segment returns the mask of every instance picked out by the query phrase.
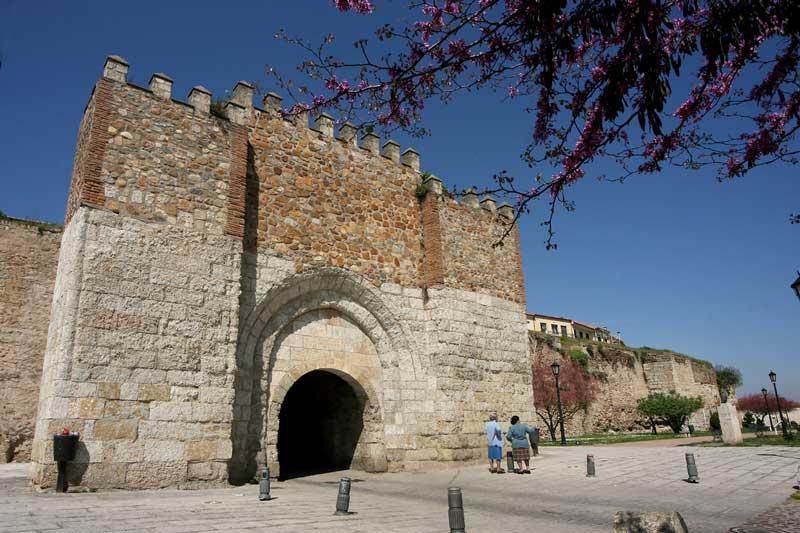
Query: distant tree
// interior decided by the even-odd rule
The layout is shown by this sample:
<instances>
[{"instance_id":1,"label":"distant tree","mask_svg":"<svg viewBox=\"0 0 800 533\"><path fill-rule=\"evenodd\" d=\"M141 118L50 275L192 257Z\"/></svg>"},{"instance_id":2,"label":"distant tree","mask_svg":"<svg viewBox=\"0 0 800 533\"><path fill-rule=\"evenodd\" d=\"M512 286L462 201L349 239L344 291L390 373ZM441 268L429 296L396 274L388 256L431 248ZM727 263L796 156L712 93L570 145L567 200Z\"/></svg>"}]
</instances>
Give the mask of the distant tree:
<instances>
[{"instance_id":1,"label":"distant tree","mask_svg":"<svg viewBox=\"0 0 800 533\"><path fill-rule=\"evenodd\" d=\"M637 404L637 410L642 414L650 419L655 433L655 424L660 422L668 425L675 434L679 433L689 416L703 406L703 400L699 397L691 397L683 396L673 391L667 394L661 393L651 394L647 397L639 400Z\"/></svg>"},{"instance_id":2,"label":"distant tree","mask_svg":"<svg viewBox=\"0 0 800 533\"><path fill-rule=\"evenodd\" d=\"M726 366L715 366L716 378L717 384L720 392L725 391L729 393L734 393L736 388L741 385L743 381L741 372L738 368Z\"/></svg>"},{"instance_id":3,"label":"distant tree","mask_svg":"<svg viewBox=\"0 0 800 533\"><path fill-rule=\"evenodd\" d=\"M756 424L757 421L755 417L752 412L748 411L744 414L742 422L745 428L754 424Z\"/></svg>"},{"instance_id":4,"label":"distant tree","mask_svg":"<svg viewBox=\"0 0 800 533\"><path fill-rule=\"evenodd\" d=\"M571 359L565 358L560 361L561 368L559 378L564 421L565 423L581 410L586 408L596 398L598 391L597 384L587 371ZM555 380L550 365L547 361L539 361L532 366L533 380L533 388L536 412L547 428L552 440L556 440L556 432L558 428L559 418Z\"/></svg>"},{"instance_id":5,"label":"distant tree","mask_svg":"<svg viewBox=\"0 0 800 533\"><path fill-rule=\"evenodd\" d=\"M768 426L768 421L765 425L765 419L768 414L777 414L778 410L774 395L768 394L766 402L763 395L758 393L743 396L737 399L737 408L752 413L757 419L757 423ZM800 408L800 402L788 399L780 395L780 401L781 407L785 412L796 408ZM777 416L774 421L778 423Z\"/></svg>"}]
</instances>

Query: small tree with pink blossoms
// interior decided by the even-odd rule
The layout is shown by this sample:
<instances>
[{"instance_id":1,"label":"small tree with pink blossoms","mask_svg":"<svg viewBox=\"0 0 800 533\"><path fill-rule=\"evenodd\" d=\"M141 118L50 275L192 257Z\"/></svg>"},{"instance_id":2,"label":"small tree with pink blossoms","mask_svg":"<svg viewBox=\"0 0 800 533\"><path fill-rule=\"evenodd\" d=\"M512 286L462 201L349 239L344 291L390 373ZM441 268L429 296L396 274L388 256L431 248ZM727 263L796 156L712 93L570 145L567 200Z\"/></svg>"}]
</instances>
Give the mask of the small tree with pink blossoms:
<instances>
[{"instance_id":1,"label":"small tree with pink blossoms","mask_svg":"<svg viewBox=\"0 0 800 533\"><path fill-rule=\"evenodd\" d=\"M764 421L768 415L773 416L773 422L777 427L778 423L778 408L775 397L772 393L768 393L766 401L763 394L755 393L736 398L737 409L742 412L750 412L755 416L759 425L769 426L769 423ZM800 403L784 397L780 396L781 409L784 410L784 415L789 411L793 409L800 408Z\"/></svg>"},{"instance_id":2,"label":"small tree with pink blossoms","mask_svg":"<svg viewBox=\"0 0 800 533\"><path fill-rule=\"evenodd\" d=\"M598 394L598 386L594 379L580 366L571 359L565 358L560 361L559 387L560 386L564 423L570 420L580 411L586 409ZM533 378L533 388L535 411L547 428L552 440L556 440L556 433L559 423L558 400L555 382L550 363L539 360L532 366Z\"/></svg>"},{"instance_id":3,"label":"small tree with pink blossoms","mask_svg":"<svg viewBox=\"0 0 800 533\"><path fill-rule=\"evenodd\" d=\"M524 180L500 170L485 192L507 196L514 202L517 216L530 211L534 199L543 198L547 204L541 210L548 232L547 247L554 247L552 221L557 205L571 209L567 189L587 175L621 181L635 174L657 173L668 164L690 169L714 167L720 179L736 178L758 166L778 162L797 163L799 148L796 143L800 120L800 3L796 0L580 0L531 1L513 0L412 0L408 8L418 19L398 27L385 25L376 30L376 41L358 40L352 54L340 57L331 52L333 35L317 46L279 34L304 48L309 56L299 69L317 81L316 88L302 87L300 101L287 112L336 110L341 118L369 127L402 128L416 134L425 133L420 124L426 102L436 98L447 103L458 93L483 89L495 90L530 114L531 136L521 156L532 170ZM384 3L370 0L333 0L337 9L368 15ZM619 172L602 176L591 164L602 158L614 160ZM536 171L544 166L556 169L544 175ZM688 83L675 83L682 76Z\"/></svg>"}]
</instances>

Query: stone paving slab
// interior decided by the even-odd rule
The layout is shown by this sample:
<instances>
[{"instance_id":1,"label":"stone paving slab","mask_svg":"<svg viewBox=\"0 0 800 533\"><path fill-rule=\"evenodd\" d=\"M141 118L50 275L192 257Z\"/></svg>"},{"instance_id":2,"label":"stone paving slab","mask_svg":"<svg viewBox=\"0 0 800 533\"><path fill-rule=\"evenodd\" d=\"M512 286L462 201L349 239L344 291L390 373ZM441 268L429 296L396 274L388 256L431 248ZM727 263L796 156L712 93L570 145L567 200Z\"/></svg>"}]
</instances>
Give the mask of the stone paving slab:
<instances>
[{"instance_id":1,"label":"stone paving slab","mask_svg":"<svg viewBox=\"0 0 800 533\"><path fill-rule=\"evenodd\" d=\"M749 448L599 447L544 448L532 475L492 475L481 465L419 473L375 474L352 472L326 474L272 484L274 501L258 502L256 485L201 490L111 491L92 493L34 493L28 488L24 470L17 465L0 465L0 532L54 531L60 533L71 531L151 531L179 533L193 531L252 531L288 532L314 531L371 532L377 531L419 533L448 531L446 487L462 486L468 532L520 532L538 531L573 533L610 531L614 513L621 510L662 511L679 510L693 533L723 532L784 501L791 493L800 459L800 449L773 447ZM334 518L338 477L353 476L351 510L357 514ZM700 484L686 484L684 452L694 452L700 473ZM598 478L585 478L585 455L589 452L596 456Z\"/></svg>"}]
</instances>

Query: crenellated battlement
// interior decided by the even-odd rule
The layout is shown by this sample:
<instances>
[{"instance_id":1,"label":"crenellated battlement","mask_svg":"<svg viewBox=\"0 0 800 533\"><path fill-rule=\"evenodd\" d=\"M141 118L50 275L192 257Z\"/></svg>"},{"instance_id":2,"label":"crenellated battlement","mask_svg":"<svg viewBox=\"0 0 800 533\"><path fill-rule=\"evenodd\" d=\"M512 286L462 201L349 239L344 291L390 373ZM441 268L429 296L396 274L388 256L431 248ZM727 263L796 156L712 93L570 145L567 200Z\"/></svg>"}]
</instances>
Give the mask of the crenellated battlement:
<instances>
[{"instance_id":1,"label":"crenellated battlement","mask_svg":"<svg viewBox=\"0 0 800 533\"><path fill-rule=\"evenodd\" d=\"M379 136L370 131L363 132L359 140L358 129L350 123L342 123L335 132L335 118L329 114L321 113L313 119L305 112L289 116L283 112L282 97L272 92L263 95L262 107L254 106L255 86L247 81L239 81L234 87L231 98L224 104L222 119L227 119L233 123L245 126L252 120L262 116L281 117L287 122L298 127L303 126L323 137L334 138L353 148L377 155L418 172L420 171L420 154L414 148L407 148L401 152L401 146L395 140L387 139L381 145ZM104 77L151 92L155 97L191 107L200 115L210 115L213 96L209 90L202 86L195 86L190 91L185 102L173 97L172 92L173 81L168 75L161 73L154 73L151 77L147 88L140 87L126 81L130 63L119 56L113 55L107 58L103 73ZM480 207L490 212L497 213L505 220L513 220L513 208L507 203L495 208L495 201L490 195L480 200ZM472 207L475 203L469 195L474 193L471 189L465 193L465 204ZM438 187L437 193L442 194L442 187Z\"/></svg>"},{"instance_id":2,"label":"crenellated battlement","mask_svg":"<svg viewBox=\"0 0 800 533\"><path fill-rule=\"evenodd\" d=\"M263 96L262 107L254 106L255 86L247 81L239 81L234 87L231 98L224 103L222 119L226 119L235 124L246 126L253 119L263 115L275 117L279 116L289 123L298 127L302 125L324 137L335 138L351 146L381 157L419 172L420 166L420 157L418 152L412 148L408 148L401 152L399 143L391 139L386 140L380 145L380 137L370 131L364 131L359 142L357 127L349 123L342 124L334 135L335 118L327 113L321 113L312 119L307 112L290 115L285 114L282 109L282 97L271 92ZM116 55L107 56L102 77L148 91L158 98L191 107L200 115L210 115L213 94L203 86L193 86L185 101L174 98L172 94L173 80L164 73L153 73L147 88L137 86L127 80L130 65L125 59Z\"/></svg>"},{"instance_id":3,"label":"crenellated battlement","mask_svg":"<svg viewBox=\"0 0 800 533\"><path fill-rule=\"evenodd\" d=\"M456 199L436 176L421 172L420 153L367 130L363 131L328 114L285 113L282 97L270 91L256 104L256 87L247 81L238 81L222 106L215 104L212 92L199 84L190 90L185 101L173 97L174 80L164 72L151 74L147 88L128 82L130 64L119 56L109 55L82 122L67 219L78 205L89 205L150 222L165 223L246 240L246 244L284 256L301 256L301 269L329 266L350 267L375 278L376 283L389 281L403 285L468 287L521 302L524 296L516 230L507 235L515 213L509 204L498 205L492 196L480 197L471 189ZM322 215L336 221L335 225L319 224ZM501 238L513 246L493 247ZM343 237L336 223L350 227ZM311 235L303 235L294 228L305 228Z\"/></svg>"},{"instance_id":4,"label":"crenellated battlement","mask_svg":"<svg viewBox=\"0 0 800 533\"><path fill-rule=\"evenodd\" d=\"M364 151L420 173L420 154L413 147L401 151L400 143L388 138L381 145L379 136L371 131L364 131L359 139L358 129L350 123L342 123L335 132L335 118L324 112L313 118L304 112L288 116L283 110L282 97L272 92L263 95L261 108L254 105L255 86L247 81L239 81L234 87L231 98L224 103L223 114L217 118L242 126L246 126L262 117L279 117L295 127L304 127L324 138L336 139L355 150ZM112 55L107 57L103 72L103 77L149 92L157 98L190 107L199 115L212 116L211 107L213 96L209 90L199 85L192 88L185 101L174 98L172 94L173 80L165 73L153 73L147 87L141 87L127 81L130 64L120 56ZM513 207L506 203L497 206L495 201L490 195L479 200L473 190L469 189L463 194L463 204L469 207L481 208L491 213L496 213L501 222L511 222L514 217ZM423 183L439 182L431 189L440 196L443 191L442 181L432 175L427 179L423 179Z\"/></svg>"}]
</instances>

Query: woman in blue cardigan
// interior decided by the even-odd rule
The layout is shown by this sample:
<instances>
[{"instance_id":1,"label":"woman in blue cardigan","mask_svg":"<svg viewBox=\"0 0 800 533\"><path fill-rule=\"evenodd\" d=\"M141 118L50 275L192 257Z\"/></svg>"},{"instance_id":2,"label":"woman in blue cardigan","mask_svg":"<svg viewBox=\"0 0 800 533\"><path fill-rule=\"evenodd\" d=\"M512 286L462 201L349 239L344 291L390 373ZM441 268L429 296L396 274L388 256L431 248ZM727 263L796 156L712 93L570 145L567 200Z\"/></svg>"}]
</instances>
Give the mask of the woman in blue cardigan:
<instances>
[{"instance_id":1,"label":"woman in blue cardigan","mask_svg":"<svg viewBox=\"0 0 800 533\"><path fill-rule=\"evenodd\" d=\"M516 465L515 473L522 474L530 474L529 461L530 463L529 436L533 434L535 430L526 424L520 423L518 416L514 415L511 419L511 424L506 435L506 439L511 442L513 459Z\"/></svg>"}]
</instances>

